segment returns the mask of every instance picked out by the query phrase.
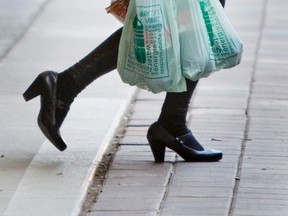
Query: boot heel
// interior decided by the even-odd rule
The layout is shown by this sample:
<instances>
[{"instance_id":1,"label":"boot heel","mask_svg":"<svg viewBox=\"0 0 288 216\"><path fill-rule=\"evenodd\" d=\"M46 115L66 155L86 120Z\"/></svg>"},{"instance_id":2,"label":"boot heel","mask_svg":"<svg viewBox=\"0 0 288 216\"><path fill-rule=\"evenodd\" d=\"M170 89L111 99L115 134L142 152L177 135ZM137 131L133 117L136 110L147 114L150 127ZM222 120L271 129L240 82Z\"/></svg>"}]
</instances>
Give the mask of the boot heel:
<instances>
[{"instance_id":1,"label":"boot heel","mask_svg":"<svg viewBox=\"0 0 288 216\"><path fill-rule=\"evenodd\" d=\"M149 143L155 160L155 162L164 162L165 156L165 148L167 148L163 145L155 143Z\"/></svg>"},{"instance_id":2,"label":"boot heel","mask_svg":"<svg viewBox=\"0 0 288 216\"><path fill-rule=\"evenodd\" d=\"M40 76L38 76L28 88L23 94L23 96L26 102L36 97L37 96L39 96L41 92L40 89L41 91L41 83Z\"/></svg>"}]
</instances>

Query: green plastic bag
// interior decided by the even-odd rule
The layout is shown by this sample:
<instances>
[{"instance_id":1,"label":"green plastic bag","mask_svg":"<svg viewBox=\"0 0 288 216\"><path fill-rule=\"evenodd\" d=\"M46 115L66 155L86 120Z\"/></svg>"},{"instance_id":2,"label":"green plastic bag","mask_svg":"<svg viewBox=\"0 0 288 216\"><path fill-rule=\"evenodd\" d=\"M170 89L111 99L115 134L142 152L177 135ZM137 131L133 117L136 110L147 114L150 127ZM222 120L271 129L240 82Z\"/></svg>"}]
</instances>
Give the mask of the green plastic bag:
<instances>
[{"instance_id":1,"label":"green plastic bag","mask_svg":"<svg viewBox=\"0 0 288 216\"><path fill-rule=\"evenodd\" d=\"M183 75L187 78L193 80L197 80L201 78L209 76L212 73L221 69L234 67L240 63L243 51L243 46L242 42L226 15L219 1L220 0L179 0L176 5L177 9L176 11L180 43L181 66Z\"/></svg>"},{"instance_id":2,"label":"green plastic bag","mask_svg":"<svg viewBox=\"0 0 288 216\"><path fill-rule=\"evenodd\" d=\"M186 90L186 82L181 72L180 57L180 52L178 32L174 8L173 0L131 0L129 5L120 42L117 68L123 82L140 87L140 88L147 89L155 93L164 91L169 92L181 92Z\"/></svg>"}]
</instances>

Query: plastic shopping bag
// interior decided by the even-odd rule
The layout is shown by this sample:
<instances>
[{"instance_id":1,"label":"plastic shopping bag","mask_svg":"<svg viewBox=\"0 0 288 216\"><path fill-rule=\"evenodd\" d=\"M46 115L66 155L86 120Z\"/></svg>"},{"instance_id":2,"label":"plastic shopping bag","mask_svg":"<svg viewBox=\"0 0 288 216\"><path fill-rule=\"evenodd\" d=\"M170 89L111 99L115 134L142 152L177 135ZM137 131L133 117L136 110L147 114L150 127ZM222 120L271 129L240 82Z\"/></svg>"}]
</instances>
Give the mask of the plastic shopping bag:
<instances>
[{"instance_id":1,"label":"plastic shopping bag","mask_svg":"<svg viewBox=\"0 0 288 216\"><path fill-rule=\"evenodd\" d=\"M181 56L181 64L183 75L189 79L193 80L197 80L200 78L209 76L213 72L225 68L230 68L239 64L240 62L243 50L243 46L241 41L233 27L224 12L219 0L181 0L176 2L177 12L177 18L180 42Z\"/></svg>"},{"instance_id":2,"label":"plastic shopping bag","mask_svg":"<svg viewBox=\"0 0 288 216\"><path fill-rule=\"evenodd\" d=\"M140 88L147 89L155 93L163 91L170 92L181 92L186 90L186 84L185 79L181 73L179 39L175 13L173 6L174 0L130 0L130 4L128 10L120 42L117 67L118 71L123 82L140 87Z\"/></svg>"}]
</instances>

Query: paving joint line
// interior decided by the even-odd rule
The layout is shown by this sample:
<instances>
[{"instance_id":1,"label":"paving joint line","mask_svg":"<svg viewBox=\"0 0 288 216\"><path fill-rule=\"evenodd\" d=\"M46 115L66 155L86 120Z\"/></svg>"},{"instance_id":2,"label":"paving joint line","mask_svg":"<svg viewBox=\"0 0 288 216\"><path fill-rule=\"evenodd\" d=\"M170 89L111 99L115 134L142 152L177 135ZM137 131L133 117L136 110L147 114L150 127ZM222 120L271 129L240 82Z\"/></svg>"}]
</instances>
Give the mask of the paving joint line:
<instances>
[{"instance_id":1,"label":"paving joint line","mask_svg":"<svg viewBox=\"0 0 288 216\"><path fill-rule=\"evenodd\" d=\"M165 184L164 187L163 195L156 214L157 216L161 216L162 212L164 208L165 203L168 197L169 192L170 188L171 184L172 186L174 176L175 176L176 171L178 162L178 156L175 152L174 161L172 161L172 166L171 168ZM191 109L192 111L193 98L192 99L190 107L190 110L187 119L188 124L192 120Z\"/></svg>"},{"instance_id":2,"label":"paving joint line","mask_svg":"<svg viewBox=\"0 0 288 216\"><path fill-rule=\"evenodd\" d=\"M165 184L164 185L164 190L162 194L163 194L161 201L159 204L156 215L159 216L161 215L164 208L165 203L167 199L169 193L170 187L173 181L174 176L176 171L177 165L177 156L175 153L175 157L173 162L168 176Z\"/></svg>"},{"instance_id":3,"label":"paving joint line","mask_svg":"<svg viewBox=\"0 0 288 216\"><path fill-rule=\"evenodd\" d=\"M247 107L245 111L246 120L245 125L245 129L243 139L241 145L241 149L238 161L237 169L233 191L229 209L228 210L228 216L233 216L235 210L240 183L241 179L242 167L244 159L246 148L247 141L251 141L250 140L248 136L249 132L249 128L251 120L251 117L249 113L249 108L250 108L253 90L255 80L256 68L256 67L258 63L258 57L263 36L263 30L265 26L267 10L268 6L268 0L264 0L263 5L261 16L262 18L260 22L259 33L259 34L255 51L255 59L253 63L251 78L249 88L249 94L247 98Z\"/></svg>"},{"instance_id":4,"label":"paving joint line","mask_svg":"<svg viewBox=\"0 0 288 216\"><path fill-rule=\"evenodd\" d=\"M157 210L156 216L161 216L162 212L164 208L165 203L168 197L169 191L171 186L173 182L173 178L174 178L177 167L178 157L179 157L175 152L174 161L172 161L172 166L168 177L165 185L164 186L165 190L164 188L162 199ZM191 120L192 122L192 116L191 111L193 108L193 102L195 97L192 97L189 108L187 119L187 121L188 125ZM194 94L196 95L197 93L197 87Z\"/></svg>"}]
</instances>

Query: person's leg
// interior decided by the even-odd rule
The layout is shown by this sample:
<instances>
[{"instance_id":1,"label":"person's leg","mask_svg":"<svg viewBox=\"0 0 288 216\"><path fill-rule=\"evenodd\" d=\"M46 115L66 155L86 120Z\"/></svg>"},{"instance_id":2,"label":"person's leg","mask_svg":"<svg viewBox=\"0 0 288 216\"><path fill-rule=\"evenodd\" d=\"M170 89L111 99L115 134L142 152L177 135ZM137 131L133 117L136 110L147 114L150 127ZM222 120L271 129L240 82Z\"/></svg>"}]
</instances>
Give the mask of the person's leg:
<instances>
[{"instance_id":1,"label":"person's leg","mask_svg":"<svg viewBox=\"0 0 288 216\"><path fill-rule=\"evenodd\" d=\"M56 98L61 101L64 102L66 109L56 109L56 121L59 127L61 126L68 112L69 108L75 97L91 83L99 77L117 68L118 49L122 31L122 28L120 28L90 53L77 63L63 72L58 74L57 91Z\"/></svg>"},{"instance_id":2,"label":"person's leg","mask_svg":"<svg viewBox=\"0 0 288 216\"><path fill-rule=\"evenodd\" d=\"M187 88L187 92L177 93L167 93L164 101L160 115L158 119L158 123L172 135L172 136L177 137L185 136L187 134L191 131L187 128L186 121L186 117L189 110L189 105L194 91L197 85L198 81L193 81L186 79ZM204 148L198 143L196 139L189 142L188 145L192 148L196 150L204 150Z\"/></svg>"},{"instance_id":3,"label":"person's leg","mask_svg":"<svg viewBox=\"0 0 288 216\"><path fill-rule=\"evenodd\" d=\"M219 161L222 157L222 152L217 151L213 150L205 150L199 142L195 138L187 127L186 124L186 118L189 108L190 101L192 97L194 91L197 85L198 81L193 81L186 79L187 87L187 91L180 93L167 93L164 101L160 115L157 122L151 125L149 129L147 134L147 138L151 147L156 162L163 162L165 154L165 147L169 147L171 149L175 151L187 161ZM225 0L219 0L223 7L225 6Z\"/></svg>"},{"instance_id":4,"label":"person's leg","mask_svg":"<svg viewBox=\"0 0 288 216\"><path fill-rule=\"evenodd\" d=\"M164 101L160 115L158 119L159 124L169 132L172 136L177 137L184 135L190 132L186 125L186 117L189 109L189 105L194 91L197 85L198 81L193 81L186 79L187 88L187 92L175 93L167 93ZM193 148L199 150L203 150L202 146L201 148L198 144Z\"/></svg>"},{"instance_id":5,"label":"person's leg","mask_svg":"<svg viewBox=\"0 0 288 216\"><path fill-rule=\"evenodd\" d=\"M161 113L159 117L158 121L171 135L176 136L180 136L189 132L189 130L186 126L186 116L189 108L189 104L192 97L194 91L197 85L198 81L193 81L186 79L187 88L187 92L177 93L167 93L163 104ZM219 0L224 8L225 5L225 0Z\"/></svg>"},{"instance_id":6,"label":"person's leg","mask_svg":"<svg viewBox=\"0 0 288 216\"><path fill-rule=\"evenodd\" d=\"M65 150L67 146L62 138L59 130L69 110L71 104L76 96L87 86L97 78L115 69L117 65L118 48L122 31L122 28L120 28L100 45L80 61L73 66L61 73L59 73L52 71L46 71L38 75L38 76L24 93L23 96L26 101L28 101L40 95L41 97L41 103L38 118L38 125L45 136L61 151Z\"/></svg>"},{"instance_id":7,"label":"person's leg","mask_svg":"<svg viewBox=\"0 0 288 216\"><path fill-rule=\"evenodd\" d=\"M189 104L198 81L193 81L186 79L187 88L187 92L177 93L167 93L164 102L161 113L159 117L158 122L167 129L169 133L174 136L180 136L189 132L189 130L186 126L186 116L189 108ZM225 5L225 0L220 0L221 3L224 8Z\"/></svg>"},{"instance_id":8,"label":"person's leg","mask_svg":"<svg viewBox=\"0 0 288 216\"><path fill-rule=\"evenodd\" d=\"M194 91L198 82L193 81L186 79L187 87L187 91L180 93L167 93L164 101L160 115L157 122L153 123L148 129L147 138L151 148L154 158L156 162L164 162L165 156L165 148L167 147L171 149L181 156L185 161L196 162L210 162L217 161L221 160L223 155L222 152L215 150L205 150L202 146L196 139L186 125L186 118L189 108L190 101Z\"/></svg>"}]
</instances>

